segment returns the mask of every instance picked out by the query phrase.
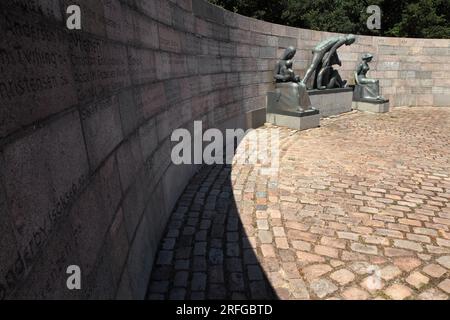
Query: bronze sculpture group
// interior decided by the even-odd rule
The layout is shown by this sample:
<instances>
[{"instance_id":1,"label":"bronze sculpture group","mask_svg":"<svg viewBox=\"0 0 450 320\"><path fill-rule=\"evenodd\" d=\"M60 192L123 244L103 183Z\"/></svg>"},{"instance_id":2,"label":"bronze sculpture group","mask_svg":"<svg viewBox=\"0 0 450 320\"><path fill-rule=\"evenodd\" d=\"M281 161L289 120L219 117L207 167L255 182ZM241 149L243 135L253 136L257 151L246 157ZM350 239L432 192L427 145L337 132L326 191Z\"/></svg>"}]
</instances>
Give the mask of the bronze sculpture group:
<instances>
[{"instance_id":1,"label":"bronze sculpture group","mask_svg":"<svg viewBox=\"0 0 450 320\"><path fill-rule=\"evenodd\" d=\"M307 85L308 81L314 76L314 80L311 89L322 90L337 88L344 88L348 86L347 81L342 79L337 70L332 67L336 65L342 66L337 50L344 45L350 45L354 43L356 38L353 34L334 37L325 40L316 45L312 51L313 57L310 65L302 79L293 72L293 59L297 50L293 47L288 47L281 58L277 63L274 72L276 100L270 102L268 108L286 111L302 112L315 109L311 106ZM354 100L380 103L388 101L380 96L379 81L374 79L367 78L367 73L370 69L368 64L372 59L374 55L368 54L362 55L362 60L354 74L355 78Z\"/></svg>"}]
</instances>

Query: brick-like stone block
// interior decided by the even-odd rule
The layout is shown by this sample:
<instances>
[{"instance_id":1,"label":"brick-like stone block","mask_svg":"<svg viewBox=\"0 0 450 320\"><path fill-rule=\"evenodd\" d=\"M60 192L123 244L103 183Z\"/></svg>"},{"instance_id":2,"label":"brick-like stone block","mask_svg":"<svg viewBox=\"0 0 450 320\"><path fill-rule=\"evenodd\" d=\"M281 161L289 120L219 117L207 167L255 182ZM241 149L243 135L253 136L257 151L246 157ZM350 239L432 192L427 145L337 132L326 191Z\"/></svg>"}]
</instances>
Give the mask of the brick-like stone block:
<instances>
[{"instance_id":1,"label":"brick-like stone block","mask_svg":"<svg viewBox=\"0 0 450 320\"><path fill-rule=\"evenodd\" d=\"M74 79L79 101L83 103L108 96L114 92L127 87L130 85L130 78L128 66L127 50L125 46L116 43L112 43L88 37L84 35L71 34L71 40L70 45L72 65L74 74Z\"/></svg>"},{"instance_id":2,"label":"brick-like stone block","mask_svg":"<svg viewBox=\"0 0 450 320\"><path fill-rule=\"evenodd\" d=\"M173 5L171 1L163 0L154 0L150 1L144 0L135 0L135 4L139 11L146 15L146 16L158 21L159 21L168 25L172 25L172 17Z\"/></svg>"},{"instance_id":3,"label":"brick-like stone block","mask_svg":"<svg viewBox=\"0 0 450 320\"><path fill-rule=\"evenodd\" d=\"M125 27L128 26L125 19L123 18L122 5L119 0L111 0L109 1L102 1L103 5L103 10L104 20L106 35L109 39L125 42L126 40L125 36L132 34L133 29L126 30Z\"/></svg>"},{"instance_id":4,"label":"brick-like stone block","mask_svg":"<svg viewBox=\"0 0 450 320\"><path fill-rule=\"evenodd\" d=\"M144 216L141 224L140 224L135 236L131 245L130 252L128 256L127 267L131 293L132 293L133 299L142 299L145 297L154 259L156 252L151 250L151 237L149 228L152 223Z\"/></svg>"},{"instance_id":5,"label":"brick-like stone block","mask_svg":"<svg viewBox=\"0 0 450 320\"><path fill-rule=\"evenodd\" d=\"M157 79L162 80L170 78L171 66L170 54L165 52L156 52L155 55L155 63L156 73Z\"/></svg>"},{"instance_id":6,"label":"brick-like stone block","mask_svg":"<svg viewBox=\"0 0 450 320\"><path fill-rule=\"evenodd\" d=\"M421 95L417 95L416 104L418 106L433 106L433 95L431 94L419 94Z\"/></svg>"},{"instance_id":7,"label":"brick-like stone block","mask_svg":"<svg viewBox=\"0 0 450 320\"><path fill-rule=\"evenodd\" d=\"M286 35L286 26L281 25L277 24L272 24L271 33L272 34L276 36L281 36L281 37Z\"/></svg>"},{"instance_id":8,"label":"brick-like stone block","mask_svg":"<svg viewBox=\"0 0 450 320\"><path fill-rule=\"evenodd\" d=\"M121 144L116 154L121 183L124 194L135 179L137 174L143 165L143 158L141 148L139 134L134 134Z\"/></svg>"},{"instance_id":9,"label":"brick-like stone block","mask_svg":"<svg viewBox=\"0 0 450 320\"><path fill-rule=\"evenodd\" d=\"M115 35L119 41L125 44L139 44L139 32L136 31L139 25L139 18L143 17L143 15L139 13L134 9L122 2L121 5L121 20L119 21L120 25L120 30L117 31ZM109 35L108 37L110 38L113 36Z\"/></svg>"},{"instance_id":10,"label":"brick-like stone block","mask_svg":"<svg viewBox=\"0 0 450 320\"><path fill-rule=\"evenodd\" d=\"M450 91L449 94L434 94L433 97L433 105L436 106L442 106L446 107L450 106Z\"/></svg>"},{"instance_id":11,"label":"brick-like stone block","mask_svg":"<svg viewBox=\"0 0 450 320\"><path fill-rule=\"evenodd\" d=\"M157 64L164 63L156 58L158 54L151 50L146 49L128 48L128 59L131 78L132 83L136 85L143 84L153 81L157 78L158 73ZM169 62L167 60L167 65Z\"/></svg>"},{"instance_id":12,"label":"brick-like stone block","mask_svg":"<svg viewBox=\"0 0 450 320\"><path fill-rule=\"evenodd\" d=\"M149 201L145 210L144 215L148 221L152 221L152 224L149 226L151 238L150 246L151 244L152 251L156 252L160 241L162 237L170 215L171 211L166 208L165 203L165 198L164 189L161 183L158 183L151 192L149 189Z\"/></svg>"},{"instance_id":13,"label":"brick-like stone block","mask_svg":"<svg viewBox=\"0 0 450 320\"><path fill-rule=\"evenodd\" d=\"M92 183L88 186L70 212L69 216L74 232L73 236L77 244L78 252L82 265L85 274L89 274L96 266L96 261L100 254L100 251L105 241L108 229L117 210L119 202L122 197L118 167L114 157L110 157L98 171L96 175L91 179Z\"/></svg>"},{"instance_id":14,"label":"brick-like stone block","mask_svg":"<svg viewBox=\"0 0 450 320\"><path fill-rule=\"evenodd\" d=\"M127 191L123 201L122 205L127 233L129 239L133 239L136 230L142 217L145 206L146 199L144 194L145 192L145 187L143 183L143 178L138 175L136 179Z\"/></svg>"},{"instance_id":15,"label":"brick-like stone block","mask_svg":"<svg viewBox=\"0 0 450 320\"><path fill-rule=\"evenodd\" d=\"M114 298L117 290L117 284L114 280L111 266L112 262L108 253L102 250L96 262L95 269L90 272L86 277L85 283L86 283L84 296L88 299L93 300L109 300Z\"/></svg>"},{"instance_id":16,"label":"brick-like stone block","mask_svg":"<svg viewBox=\"0 0 450 320\"><path fill-rule=\"evenodd\" d=\"M250 45L238 44L236 48L236 56L241 57L249 57L250 55Z\"/></svg>"},{"instance_id":17,"label":"brick-like stone block","mask_svg":"<svg viewBox=\"0 0 450 320\"><path fill-rule=\"evenodd\" d=\"M165 111L157 116L156 119L156 126L157 130L158 142L161 142L167 139L171 134L171 128L172 128L169 117L170 115L168 111Z\"/></svg>"},{"instance_id":18,"label":"brick-like stone block","mask_svg":"<svg viewBox=\"0 0 450 320\"><path fill-rule=\"evenodd\" d=\"M166 107L167 103L164 85L165 84L161 82L151 84L135 88L134 91L135 100L138 108L143 115L144 119L148 119L160 112Z\"/></svg>"},{"instance_id":19,"label":"brick-like stone block","mask_svg":"<svg viewBox=\"0 0 450 320\"><path fill-rule=\"evenodd\" d=\"M0 259L0 299L2 300L8 297L12 291L16 288L20 281L24 277L26 270L26 266L18 250L14 233L13 225L10 218L9 212L7 211L6 194L3 188L3 183L0 178Z\"/></svg>"},{"instance_id":20,"label":"brick-like stone block","mask_svg":"<svg viewBox=\"0 0 450 320\"><path fill-rule=\"evenodd\" d=\"M225 42L220 42L220 55L223 56L230 56L230 57L235 55L236 49L235 45L231 43Z\"/></svg>"},{"instance_id":21,"label":"brick-like stone block","mask_svg":"<svg viewBox=\"0 0 450 320\"><path fill-rule=\"evenodd\" d=\"M189 12L192 12L192 0L176 0L177 5L183 9Z\"/></svg>"},{"instance_id":22,"label":"brick-like stone block","mask_svg":"<svg viewBox=\"0 0 450 320\"><path fill-rule=\"evenodd\" d=\"M426 55L437 56L450 56L450 48L440 47L424 47L423 49L423 53Z\"/></svg>"},{"instance_id":23,"label":"brick-like stone block","mask_svg":"<svg viewBox=\"0 0 450 320\"><path fill-rule=\"evenodd\" d=\"M123 268L122 276L119 283L116 296L116 300L131 300L133 299L133 295L131 290L130 283L129 273L127 267L125 266L124 270Z\"/></svg>"},{"instance_id":24,"label":"brick-like stone block","mask_svg":"<svg viewBox=\"0 0 450 320\"><path fill-rule=\"evenodd\" d=\"M161 24L160 23L158 27L159 35L159 39L160 47L162 50L174 52L180 52L181 48L181 33L171 28L169 28Z\"/></svg>"},{"instance_id":25,"label":"brick-like stone block","mask_svg":"<svg viewBox=\"0 0 450 320\"><path fill-rule=\"evenodd\" d=\"M268 46L269 42L269 36L267 35L255 32L253 32L251 38L251 43L252 45L263 46Z\"/></svg>"},{"instance_id":26,"label":"brick-like stone block","mask_svg":"<svg viewBox=\"0 0 450 320\"><path fill-rule=\"evenodd\" d=\"M406 47L402 47L393 45L379 45L378 47L378 51L381 56L381 54L390 55L407 55L409 51L410 50Z\"/></svg>"},{"instance_id":27,"label":"brick-like stone block","mask_svg":"<svg viewBox=\"0 0 450 320\"><path fill-rule=\"evenodd\" d=\"M186 29L185 18L186 17L192 17L192 15L184 13L186 12L178 6L174 6L173 8L172 15L172 24L175 29L182 31L190 31L192 32L193 30ZM191 27L195 27L192 25L191 23Z\"/></svg>"},{"instance_id":28,"label":"brick-like stone block","mask_svg":"<svg viewBox=\"0 0 450 320\"><path fill-rule=\"evenodd\" d=\"M195 22L196 30L195 28L195 33L201 36L208 38L212 37L213 32L212 29L212 24L200 18L196 17Z\"/></svg>"},{"instance_id":29,"label":"brick-like stone block","mask_svg":"<svg viewBox=\"0 0 450 320\"><path fill-rule=\"evenodd\" d=\"M209 20L215 23L219 24L223 24L224 22L224 10L203 0L192 0L192 7L193 13L197 16L207 20Z\"/></svg>"},{"instance_id":30,"label":"brick-like stone block","mask_svg":"<svg viewBox=\"0 0 450 320\"><path fill-rule=\"evenodd\" d=\"M122 207L121 209L120 207L115 216L107 235L106 242L106 250L110 260L111 264L110 266L112 274L113 279L115 284L119 285L123 269L128 255L129 245L129 241L127 236Z\"/></svg>"},{"instance_id":31,"label":"brick-like stone block","mask_svg":"<svg viewBox=\"0 0 450 320\"><path fill-rule=\"evenodd\" d=\"M218 24L213 24L212 27L213 37L216 39L223 41L229 41L230 39L230 35L229 28L225 26Z\"/></svg>"},{"instance_id":32,"label":"brick-like stone block","mask_svg":"<svg viewBox=\"0 0 450 320\"><path fill-rule=\"evenodd\" d=\"M218 56L220 52L219 45L219 41L212 39L211 39L206 40L206 41L208 48L208 54L212 56Z\"/></svg>"},{"instance_id":33,"label":"brick-like stone block","mask_svg":"<svg viewBox=\"0 0 450 320\"><path fill-rule=\"evenodd\" d=\"M183 190L186 184L192 176L193 172L192 170L186 169L188 165L184 165L180 166L170 165L166 173L163 178L164 197L165 203L165 207L170 211L172 210L178 198Z\"/></svg>"},{"instance_id":34,"label":"brick-like stone block","mask_svg":"<svg viewBox=\"0 0 450 320\"><path fill-rule=\"evenodd\" d=\"M244 43L249 44L251 43L251 39L252 33L245 30L240 29L236 29L232 28L231 30L230 28L230 39L232 42L239 43Z\"/></svg>"},{"instance_id":35,"label":"brick-like stone block","mask_svg":"<svg viewBox=\"0 0 450 320\"><path fill-rule=\"evenodd\" d=\"M137 9L140 13L142 13L148 17L155 18L156 16L157 10L156 12L157 6L157 1L136 0L135 0L133 1Z\"/></svg>"},{"instance_id":36,"label":"brick-like stone block","mask_svg":"<svg viewBox=\"0 0 450 320\"><path fill-rule=\"evenodd\" d=\"M286 48L290 46L296 47L297 43L297 38L287 37L279 37L278 40L278 46L284 48Z\"/></svg>"},{"instance_id":37,"label":"brick-like stone block","mask_svg":"<svg viewBox=\"0 0 450 320\"><path fill-rule=\"evenodd\" d=\"M143 155L144 162L148 159L156 149L158 145L158 140L156 127L156 123L154 118L152 118L139 128L139 134L141 142L141 148Z\"/></svg>"},{"instance_id":38,"label":"brick-like stone block","mask_svg":"<svg viewBox=\"0 0 450 320\"><path fill-rule=\"evenodd\" d=\"M277 52L276 48L274 47L261 47L259 57L262 58L276 58Z\"/></svg>"},{"instance_id":39,"label":"brick-like stone block","mask_svg":"<svg viewBox=\"0 0 450 320\"><path fill-rule=\"evenodd\" d=\"M121 121L120 117L118 97L114 95L113 97L88 105L80 110L83 128L91 169L95 170L98 166L113 150L121 141L123 137Z\"/></svg>"},{"instance_id":40,"label":"brick-like stone block","mask_svg":"<svg viewBox=\"0 0 450 320\"><path fill-rule=\"evenodd\" d=\"M185 36L181 37L181 50L186 53L191 54L197 54L201 53L201 41L199 37L195 35L191 34L186 34Z\"/></svg>"},{"instance_id":41,"label":"brick-like stone block","mask_svg":"<svg viewBox=\"0 0 450 320\"><path fill-rule=\"evenodd\" d=\"M143 176L145 183L145 187L152 190L152 187L157 184L164 174L167 168L171 162L171 142L167 140L157 146L158 147L152 155L152 156L146 159L144 173L143 171Z\"/></svg>"},{"instance_id":42,"label":"brick-like stone block","mask_svg":"<svg viewBox=\"0 0 450 320\"><path fill-rule=\"evenodd\" d=\"M120 115L121 120L123 133L125 137L132 133L136 129L143 119L142 110L138 108L134 98L134 94L131 88L127 90L122 91L118 94Z\"/></svg>"},{"instance_id":43,"label":"brick-like stone block","mask_svg":"<svg viewBox=\"0 0 450 320\"><path fill-rule=\"evenodd\" d=\"M0 161L1 173L7 197L7 206L15 229L18 248L27 264L35 260L36 255L45 243L58 222L63 216L66 210L75 200L77 195L84 186L89 169L78 112L72 112L45 127L40 129L5 147L3 151L3 157Z\"/></svg>"},{"instance_id":44,"label":"brick-like stone block","mask_svg":"<svg viewBox=\"0 0 450 320\"><path fill-rule=\"evenodd\" d=\"M186 61L187 73L190 75L194 75L198 74L198 71L199 65L197 57L193 56L188 56L186 57Z\"/></svg>"},{"instance_id":45,"label":"brick-like stone block","mask_svg":"<svg viewBox=\"0 0 450 320\"><path fill-rule=\"evenodd\" d=\"M378 62L377 66L378 70L400 70L400 64L399 62L389 61L386 61L382 62Z\"/></svg>"},{"instance_id":46,"label":"brick-like stone block","mask_svg":"<svg viewBox=\"0 0 450 320\"><path fill-rule=\"evenodd\" d=\"M187 74L187 62L186 60L187 56L176 54L171 54L170 57L170 62L171 78L177 78L188 75Z\"/></svg>"},{"instance_id":47,"label":"brick-like stone block","mask_svg":"<svg viewBox=\"0 0 450 320\"><path fill-rule=\"evenodd\" d=\"M160 48L160 38L158 32L158 27L157 23L140 14L134 14L135 32L135 36L138 43L142 46L146 48Z\"/></svg>"},{"instance_id":48,"label":"brick-like stone block","mask_svg":"<svg viewBox=\"0 0 450 320\"><path fill-rule=\"evenodd\" d=\"M262 33L267 35L271 34L273 24L269 24L264 22L264 21L252 18L251 20L250 18L250 30L254 32L257 32Z\"/></svg>"}]
</instances>

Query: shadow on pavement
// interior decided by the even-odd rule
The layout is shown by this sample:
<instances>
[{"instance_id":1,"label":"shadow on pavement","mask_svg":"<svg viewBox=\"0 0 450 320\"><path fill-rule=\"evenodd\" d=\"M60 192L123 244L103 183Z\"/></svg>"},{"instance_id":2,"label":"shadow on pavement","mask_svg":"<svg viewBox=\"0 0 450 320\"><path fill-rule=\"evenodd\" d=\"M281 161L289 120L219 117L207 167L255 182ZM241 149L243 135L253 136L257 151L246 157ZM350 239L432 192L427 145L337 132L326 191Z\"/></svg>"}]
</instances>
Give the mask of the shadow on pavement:
<instances>
[{"instance_id":1,"label":"shadow on pavement","mask_svg":"<svg viewBox=\"0 0 450 320\"><path fill-rule=\"evenodd\" d=\"M233 194L231 178L232 165L211 165L202 167L192 179L179 199L169 221L160 245L153 269L147 295L148 299L192 300L214 299L278 299L270 283L259 262L251 243L246 235Z\"/></svg>"}]
</instances>

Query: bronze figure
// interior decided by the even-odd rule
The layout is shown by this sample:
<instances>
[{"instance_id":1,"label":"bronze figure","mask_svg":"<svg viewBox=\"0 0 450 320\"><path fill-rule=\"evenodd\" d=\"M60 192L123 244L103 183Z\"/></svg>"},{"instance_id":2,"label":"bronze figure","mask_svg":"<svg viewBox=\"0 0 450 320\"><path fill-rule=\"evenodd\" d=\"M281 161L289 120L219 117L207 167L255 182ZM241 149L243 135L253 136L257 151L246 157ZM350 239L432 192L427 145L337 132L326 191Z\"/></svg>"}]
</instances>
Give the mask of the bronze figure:
<instances>
[{"instance_id":1,"label":"bronze figure","mask_svg":"<svg viewBox=\"0 0 450 320\"><path fill-rule=\"evenodd\" d=\"M301 81L299 76L296 76L293 70L293 59L296 53L296 49L291 46L286 49L283 55L276 65L274 71L275 86L277 98L276 101L276 106L269 106L286 111L303 111L312 109L310 100L305 85Z\"/></svg>"},{"instance_id":2,"label":"bronze figure","mask_svg":"<svg viewBox=\"0 0 450 320\"><path fill-rule=\"evenodd\" d=\"M312 61L310 66L306 72L304 77L301 83L306 84L313 74L315 74L313 88L320 89L343 87L346 85L346 81L343 81L337 71L331 67L335 64L342 65L337 53L337 49L344 45L350 45L354 43L356 39L354 35L350 34L349 35L330 38L320 42L312 51L313 55Z\"/></svg>"},{"instance_id":3,"label":"bronze figure","mask_svg":"<svg viewBox=\"0 0 450 320\"><path fill-rule=\"evenodd\" d=\"M380 95L379 80L367 78L367 74L370 69L369 62L371 62L373 58L373 54L367 53L362 56L361 61L357 68L355 72L355 82L356 84L354 92L354 101L383 102L389 101Z\"/></svg>"}]
</instances>

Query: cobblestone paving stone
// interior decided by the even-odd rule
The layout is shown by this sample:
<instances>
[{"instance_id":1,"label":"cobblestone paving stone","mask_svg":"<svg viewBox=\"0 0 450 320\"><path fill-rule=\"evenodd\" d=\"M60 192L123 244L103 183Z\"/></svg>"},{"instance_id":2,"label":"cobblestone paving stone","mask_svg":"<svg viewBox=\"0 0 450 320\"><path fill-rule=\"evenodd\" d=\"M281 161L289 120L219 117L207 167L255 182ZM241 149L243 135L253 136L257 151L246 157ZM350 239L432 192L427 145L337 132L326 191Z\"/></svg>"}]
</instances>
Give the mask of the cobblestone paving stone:
<instances>
[{"instance_id":1,"label":"cobblestone paving stone","mask_svg":"<svg viewBox=\"0 0 450 320\"><path fill-rule=\"evenodd\" d=\"M153 269L148 299L254 299L265 298L296 299L449 299L450 292L450 108L396 108L388 114L369 114L354 112L322 121L320 128L300 132L280 127L280 153L279 170L272 174L261 174L261 165L238 164L204 167L192 180L180 199L170 221ZM270 125L257 130L269 130Z\"/></svg>"}]
</instances>

